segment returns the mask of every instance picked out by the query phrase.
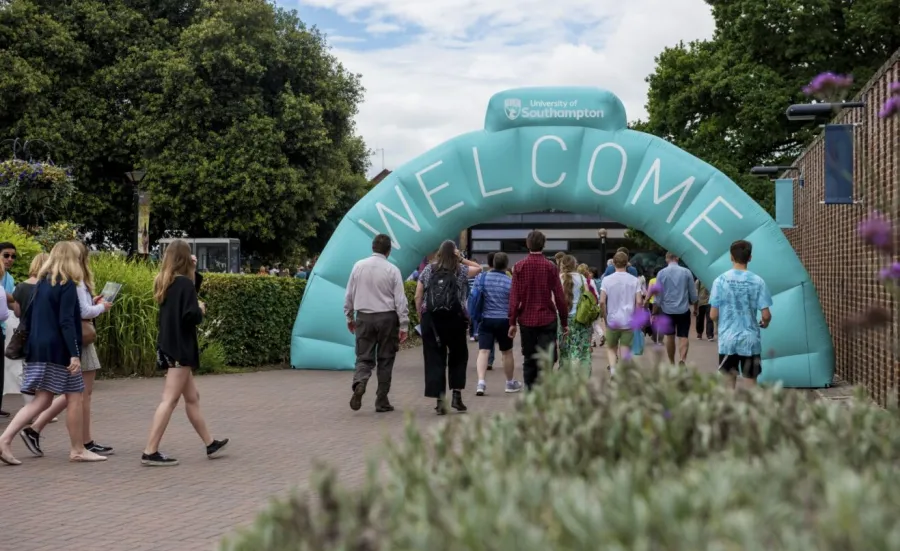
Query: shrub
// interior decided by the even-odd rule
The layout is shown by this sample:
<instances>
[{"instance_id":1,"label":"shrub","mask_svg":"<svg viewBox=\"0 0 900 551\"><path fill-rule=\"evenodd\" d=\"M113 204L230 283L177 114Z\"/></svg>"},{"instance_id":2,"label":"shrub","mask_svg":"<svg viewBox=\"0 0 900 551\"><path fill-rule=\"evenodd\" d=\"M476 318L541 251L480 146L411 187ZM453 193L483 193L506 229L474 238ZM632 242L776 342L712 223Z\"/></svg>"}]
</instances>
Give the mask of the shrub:
<instances>
[{"instance_id":1,"label":"shrub","mask_svg":"<svg viewBox=\"0 0 900 551\"><path fill-rule=\"evenodd\" d=\"M207 305L209 318L221 320L214 339L222 344L229 365L243 367L282 363L289 361L291 333L306 284L305 280L295 278L248 275L205 273L201 295Z\"/></svg>"},{"instance_id":2,"label":"shrub","mask_svg":"<svg viewBox=\"0 0 900 551\"><path fill-rule=\"evenodd\" d=\"M34 229L33 232L34 237L40 244L45 251L50 251L57 242L78 239L79 226L65 221L59 221Z\"/></svg>"},{"instance_id":3,"label":"shrub","mask_svg":"<svg viewBox=\"0 0 900 551\"><path fill-rule=\"evenodd\" d=\"M41 245L22 228L10 220L0 221L0 242L11 242L17 247L17 259L10 271L12 275L17 283L28 278L30 264L34 257L42 252Z\"/></svg>"},{"instance_id":4,"label":"shrub","mask_svg":"<svg viewBox=\"0 0 900 551\"><path fill-rule=\"evenodd\" d=\"M409 307L410 329L410 333L414 332L414 327L419 324L419 315L415 307L415 297L417 282L409 281L404 283L405 292Z\"/></svg>"},{"instance_id":5,"label":"shrub","mask_svg":"<svg viewBox=\"0 0 900 551\"><path fill-rule=\"evenodd\" d=\"M153 282L159 268L148 262L128 260L118 255L105 253L91 256L91 268L94 274L95 294L99 293L109 280L122 284L122 288L112 309L96 319L97 337L97 348L104 375L125 376L153 376L156 372L156 349L158 306L153 297Z\"/></svg>"},{"instance_id":6,"label":"shrub","mask_svg":"<svg viewBox=\"0 0 900 551\"><path fill-rule=\"evenodd\" d=\"M900 548L896 519L900 506L900 481L894 465L900 451L900 425L895 414L862 402L847 405L809 400L804 394L779 388L735 392L722 386L716 378L665 365L643 370L624 365L613 383L598 388L580 371L549 372L544 384L518 401L514 413L489 417L451 418L426 437L409 423L405 438L379 451L363 487L353 492L341 488L332 469L321 471L315 485L320 504L313 506L302 496L275 502L249 530L223 544L223 549L260 551L350 549L364 550L503 551L666 549L673 551L707 549L829 549L852 551Z\"/></svg>"}]
</instances>

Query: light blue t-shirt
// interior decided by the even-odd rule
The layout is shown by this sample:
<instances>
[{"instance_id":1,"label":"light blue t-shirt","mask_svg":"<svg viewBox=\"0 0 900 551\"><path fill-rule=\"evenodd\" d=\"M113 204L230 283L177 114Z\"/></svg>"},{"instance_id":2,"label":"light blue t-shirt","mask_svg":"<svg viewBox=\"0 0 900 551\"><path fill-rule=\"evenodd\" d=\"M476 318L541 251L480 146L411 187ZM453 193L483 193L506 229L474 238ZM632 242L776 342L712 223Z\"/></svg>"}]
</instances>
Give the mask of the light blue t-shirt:
<instances>
[{"instance_id":1,"label":"light blue t-shirt","mask_svg":"<svg viewBox=\"0 0 900 551\"><path fill-rule=\"evenodd\" d=\"M759 311L772 306L771 294L762 278L752 272L732 269L719 276L714 282L711 290L710 306L718 309L718 354L727 355L752 356L761 355L761 334L757 315Z\"/></svg>"},{"instance_id":2,"label":"light blue t-shirt","mask_svg":"<svg viewBox=\"0 0 900 551\"><path fill-rule=\"evenodd\" d=\"M7 271L2 279L2 286L5 293L12 294L15 290L15 283L13 278L9 272ZM6 322L0 322L0 328L5 332L6 326ZM2 300L6 300L5 294L2 298Z\"/></svg>"}]
</instances>

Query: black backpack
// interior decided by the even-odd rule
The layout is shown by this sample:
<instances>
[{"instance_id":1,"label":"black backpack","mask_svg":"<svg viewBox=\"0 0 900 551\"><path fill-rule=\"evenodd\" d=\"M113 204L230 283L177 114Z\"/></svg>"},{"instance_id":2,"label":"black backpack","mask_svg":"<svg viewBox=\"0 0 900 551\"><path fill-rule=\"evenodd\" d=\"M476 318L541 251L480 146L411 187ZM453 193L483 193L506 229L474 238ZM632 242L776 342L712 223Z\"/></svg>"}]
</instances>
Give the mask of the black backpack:
<instances>
[{"instance_id":1,"label":"black backpack","mask_svg":"<svg viewBox=\"0 0 900 551\"><path fill-rule=\"evenodd\" d=\"M463 309L462 289L460 287L458 279L458 273L445 269L439 269L434 271L430 279L426 292L427 311L433 314L456 313L461 313Z\"/></svg>"}]
</instances>

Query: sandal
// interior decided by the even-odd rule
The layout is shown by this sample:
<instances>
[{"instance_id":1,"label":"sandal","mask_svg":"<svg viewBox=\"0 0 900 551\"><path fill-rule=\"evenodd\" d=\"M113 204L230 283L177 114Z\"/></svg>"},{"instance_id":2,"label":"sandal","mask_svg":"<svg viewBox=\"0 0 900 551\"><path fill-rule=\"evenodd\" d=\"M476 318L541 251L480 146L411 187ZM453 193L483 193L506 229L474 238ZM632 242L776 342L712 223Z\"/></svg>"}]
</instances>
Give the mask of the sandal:
<instances>
[{"instance_id":1,"label":"sandal","mask_svg":"<svg viewBox=\"0 0 900 551\"><path fill-rule=\"evenodd\" d=\"M108 458L87 450L83 453L75 455L70 454L69 461L72 462L99 462L106 461Z\"/></svg>"}]
</instances>

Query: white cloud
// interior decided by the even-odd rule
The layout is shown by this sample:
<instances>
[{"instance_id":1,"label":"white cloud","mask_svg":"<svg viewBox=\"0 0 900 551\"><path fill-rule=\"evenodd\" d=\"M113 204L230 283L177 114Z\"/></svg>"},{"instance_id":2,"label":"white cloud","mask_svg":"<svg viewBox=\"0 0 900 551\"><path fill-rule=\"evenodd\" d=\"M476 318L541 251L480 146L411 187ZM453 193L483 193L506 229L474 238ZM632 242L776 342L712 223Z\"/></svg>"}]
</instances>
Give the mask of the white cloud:
<instances>
[{"instance_id":1,"label":"white cloud","mask_svg":"<svg viewBox=\"0 0 900 551\"><path fill-rule=\"evenodd\" d=\"M384 148L387 168L393 169L458 134L481 128L489 96L510 87L546 85L586 85L606 88L623 99L630 121L645 116L646 78L654 69L654 59L666 46L712 36L714 26L708 5L702 0L516 0L303 0L304 4L333 9L346 17L364 21L372 28L399 32L389 27L400 24L425 31L411 43L399 47L361 51L342 48L336 41L333 52L350 71L361 73L367 94L357 119L359 129L370 148ZM381 170L381 155L373 156L373 173Z\"/></svg>"}]
</instances>

